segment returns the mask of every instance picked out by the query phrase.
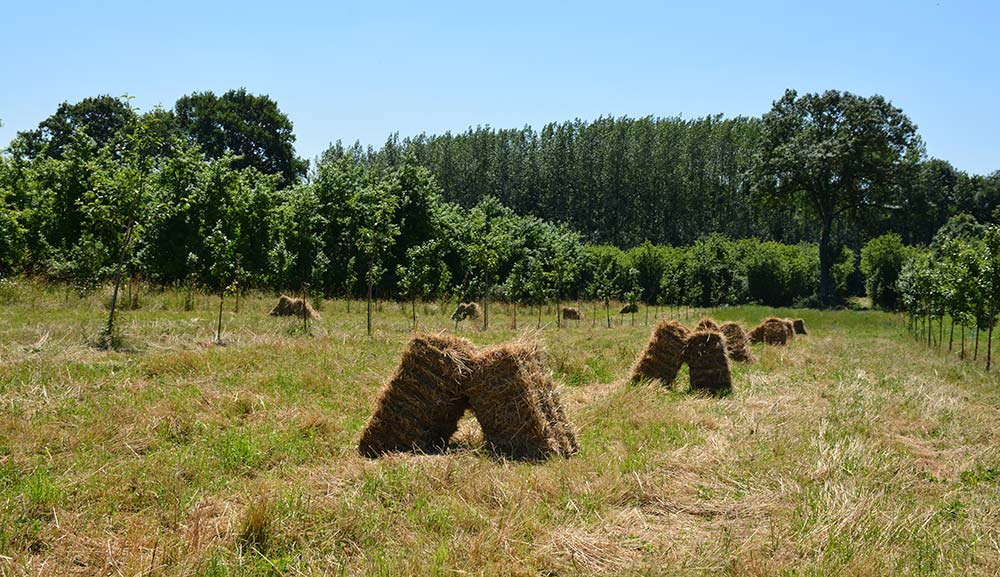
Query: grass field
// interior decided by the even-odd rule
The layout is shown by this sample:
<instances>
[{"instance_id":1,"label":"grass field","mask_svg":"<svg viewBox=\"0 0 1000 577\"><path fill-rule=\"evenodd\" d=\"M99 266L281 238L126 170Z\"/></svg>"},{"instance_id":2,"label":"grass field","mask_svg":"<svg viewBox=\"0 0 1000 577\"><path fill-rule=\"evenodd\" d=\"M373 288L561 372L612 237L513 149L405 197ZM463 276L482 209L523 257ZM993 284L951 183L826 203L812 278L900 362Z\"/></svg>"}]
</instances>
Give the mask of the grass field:
<instances>
[{"instance_id":1,"label":"grass field","mask_svg":"<svg viewBox=\"0 0 1000 577\"><path fill-rule=\"evenodd\" d=\"M217 301L204 295L186 312L182 293L144 294L139 308L120 317L132 351L103 353L90 347L106 312L101 300L30 286L5 289L0 317L0 575L96 575L1000 575L1000 387L982 368L924 346L905 333L901 318L881 313L796 311L812 332L784 349L754 345L755 365L734 367L735 394L723 400L691 396L683 371L676 391L622 382L649 334L644 312L610 329L586 320L557 330L550 310L538 332L583 448L576 457L537 464L505 461L485 451L475 421L466 416L448 454L432 456L398 455L371 462L354 449L377 389L391 374L410 333L409 307L386 302L377 314L374 338L365 336L364 304L326 300L310 335L303 334L299 322L265 316L274 295L245 298L237 314L226 304L226 347L213 347ZM493 308L488 333L463 325L457 332L482 345L512 338L510 309ZM454 330L446 306L417 305L422 329ZM715 310L714 318L752 323L773 312L757 306ZM534 328L537 318L525 308L518 315L521 326Z\"/></svg>"}]
</instances>

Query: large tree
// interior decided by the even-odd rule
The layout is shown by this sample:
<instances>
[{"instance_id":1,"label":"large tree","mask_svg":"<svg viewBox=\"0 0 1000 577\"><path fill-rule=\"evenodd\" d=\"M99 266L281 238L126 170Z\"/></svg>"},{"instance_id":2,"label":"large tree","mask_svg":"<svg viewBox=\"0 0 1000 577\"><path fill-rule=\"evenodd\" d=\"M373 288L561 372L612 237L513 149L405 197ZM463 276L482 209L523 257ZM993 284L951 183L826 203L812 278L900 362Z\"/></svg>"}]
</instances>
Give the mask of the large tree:
<instances>
[{"instance_id":1,"label":"large tree","mask_svg":"<svg viewBox=\"0 0 1000 577\"><path fill-rule=\"evenodd\" d=\"M126 98L117 98L105 95L90 97L73 104L64 101L58 108L55 113L40 123L37 129L20 132L11 147L14 154L23 158L32 159L39 156L61 159L66 148L70 146L75 134L79 129L95 142L96 148L100 148L116 137L132 123L135 117L135 111L130 107Z\"/></svg>"},{"instance_id":2,"label":"large tree","mask_svg":"<svg viewBox=\"0 0 1000 577\"><path fill-rule=\"evenodd\" d=\"M252 94L241 88L218 96L210 91L194 93L180 98L175 104L174 113L177 127L186 138L197 143L209 158L220 158L227 153L243 157L233 167L240 168L252 166L267 174L282 174L282 186L290 186L306 173L306 162L295 156L293 126L289 119L269 96Z\"/></svg>"},{"instance_id":3,"label":"large tree","mask_svg":"<svg viewBox=\"0 0 1000 577\"><path fill-rule=\"evenodd\" d=\"M753 182L758 199L773 205L788 205L807 211L819 224L820 274L819 296L821 304L830 304L833 294L832 271L836 254L832 232L841 219L884 207L891 201L908 169L923 156L923 147L913 123L897 108L880 96L863 97L845 92L833 91L799 96L794 90L788 90L764 117L760 144L753 167Z\"/></svg>"}]
</instances>

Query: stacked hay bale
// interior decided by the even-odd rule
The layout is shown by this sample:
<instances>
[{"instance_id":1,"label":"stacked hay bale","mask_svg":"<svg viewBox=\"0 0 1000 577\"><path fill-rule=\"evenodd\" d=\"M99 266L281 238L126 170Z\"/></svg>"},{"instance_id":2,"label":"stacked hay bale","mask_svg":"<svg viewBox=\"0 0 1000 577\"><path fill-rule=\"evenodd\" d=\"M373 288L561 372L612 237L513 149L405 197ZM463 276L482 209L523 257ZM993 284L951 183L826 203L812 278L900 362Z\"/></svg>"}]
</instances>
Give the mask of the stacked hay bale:
<instances>
[{"instance_id":1,"label":"stacked hay bale","mask_svg":"<svg viewBox=\"0 0 1000 577\"><path fill-rule=\"evenodd\" d=\"M792 319L793 323L794 331L797 334L802 335L806 335L808 334L805 327L803 319L799 318L796 319Z\"/></svg>"},{"instance_id":2,"label":"stacked hay bale","mask_svg":"<svg viewBox=\"0 0 1000 577\"><path fill-rule=\"evenodd\" d=\"M486 442L495 451L515 459L540 459L555 455L569 456L579 450L574 428L567 418L552 376L545 370L539 346L530 342L517 342L494 346L479 352L468 340L448 336L416 335L408 344L398 369L379 394L374 412L361 436L358 449L363 456L376 457L387 452L404 451L433 452L444 448L467 408L471 409L481 426Z\"/></svg>"},{"instance_id":3,"label":"stacked hay bale","mask_svg":"<svg viewBox=\"0 0 1000 577\"><path fill-rule=\"evenodd\" d=\"M452 320L458 322L467 319L478 319L482 315L480 306L474 302L468 303L460 303L451 317Z\"/></svg>"},{"instance_id":4,"label":"stacked hay bale","mask_svg":"<svg viewBox=\"0 0 1000 577\"><path fill-rule=\"evenodd\" d=\"M712 319L707 317L703 317L698 323L696 327L697 330L705 330L720 331L720 326Z\"/></svg>"},{"instance_id":5,"label":"stacked hay bale","mask_svg":"<svg viewBox=\"0 0 1000 577\"><path fill-rule=\"evenodd\" d=\"M274 306L270 312L270 316L293 316L300 317L307 316L313 320L319 320L319 315L303 298L295 298L282 294L279 298L278 303Z\"/></svg>"},{"instance_id":6,"label":"stacked hay bale","mask_svg":"<svg viewBox=\"0 0 1000 577\"><path fill-rule=\"evenodd\" d=\"M394 374L378 394L374 411L361 436L359 451L363 456L374 457L388 452L403 451L435 452L444 448L469 404L465 388L477 354L472 343L464 339L442 335L428 335L420 334L413 337L405 349L399 366Z\"/></svg>"},{"instance_id":7,"label":"stacked hay bale","mask_svg":"<svg viewBox=\"0 0 1000 577\"><path fill-rule=\"evenodd\" d=\"M689 333L688 329L675 320L666 320L660 322L654 329L643 353L632 368L630 380L634 382L642 380L655 380L664 385L669 385L674 381L679 370L684 361L684 349Z\"/></svg>"},{"instance_id":8,"label":"stacked hay bale","mask_svg":"<svg viewBox=\"0 0 1000 577\"><path fill-rule=\"evenodd\" d=\"M619 314L629 314L638 312L638 305L635 303L627 303L619 310Z\"/></svg>"},{"instance_id":9,"label":"stacked hay bale","mask_svg":"<svg viewBox=\"0 0 1000 577\"><path fill-rule=\"evenodd\" d=\"M749 342L754 343L762 342L766 344L775 345L786 345L790 336L788 326L780 319L772 317L765 320L751 331L748 336Z\"/></svg>"},{"instance_id":10,"label":"stacked hay bale","mask_svg":"<svg viewBox=\"0 0 1000 577\"><path fill-rule=\"evenodd\" d=\"M724 335L720 332L708 330L698 330L691 334L687 341L685 349L685 360L689 366L690 382L691 391L707 391L714 395L722 395L730 393L732 389L732 383L731 372L726 350L726 343Z\"/></svg>"},{"instance_id":11,"label":"stacked hay bale","mask_svg":"<svg viewBox=\"0 0 1000 577\"><path fill-rule=\"evenodd\" d=\"M518 459L541 459L554 455L570 456L578 450L575 434L563 410L551 376L544 368L537 345L529 342L514 342L487 348L478 355L476 367L466 389L470 407L481 425L486 442L496 452Z\"/></svg>"},{"instance_id":12,"label":"stacked hay bale","mask_svg":"<svg viewBox=\"0 0 1000 577\"><path fill-rule=\"evenodd\" d=\"M568 320L582 320L582 314L577 308L573 307L562 307L562 315L563 319Z\"/></svg>"},{"instance_id":13,"label":"stacked hay bale","mask_svg":"<svg viewBox=\"0 0 1000 577\"><path fill-rule=\"evenodd\" d=\"M753 357L749 347L747 334L741 325L735 322L726 322L720 326L720 332L724 335L725 339L727 354L729 359L740 362L753 362Z\"/></svg>"}]
</instances>

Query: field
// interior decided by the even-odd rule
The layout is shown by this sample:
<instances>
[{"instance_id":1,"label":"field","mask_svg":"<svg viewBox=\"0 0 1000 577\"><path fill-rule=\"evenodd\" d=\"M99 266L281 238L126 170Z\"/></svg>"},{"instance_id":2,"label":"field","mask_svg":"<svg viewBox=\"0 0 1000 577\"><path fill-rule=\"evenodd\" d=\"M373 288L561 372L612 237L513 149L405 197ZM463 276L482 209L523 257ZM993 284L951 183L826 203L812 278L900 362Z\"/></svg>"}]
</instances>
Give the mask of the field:
<instances>
[{"instance_id":1,"label":"field","mask_svg":"<svg viewBox=\"0 0 1000 577\"><path fill-rule=\"evenodd\" d=\"M372 461L358 456L355 445L376 391L391 374L411 331L409 306L385 302L376 313L374 337L365 335L364 303L325 300L308 335L297 321L267 317L274 295L251 296L225 305L225 347L213 346L218 301L201 294L187 311L183 292L147 293L120 319L131 350L105 353L90 346L106 313L102 295L81 299L60 288L5 288L0 316L0 574L5 575L780 575L997 575L1000 566L1000 387L982 368L922 345L907 334L901 317L870 311L776 311L805 318L811 333L783 349L754 344L755 365L734 367L735 394L722 400L689 395L683 371L676 391L622 382L649 334L645 311L611 328L588 319L556 329L552 310L544 311L539 338L581 439L580 454L539 464L506 461L485 450L475 421L466 416L449 453L431 456L399 455ZM512 330L510 308L493 307L489 332L461 325L457 332L480 344L506 340L536 326L534 311L518 309L519 331ZM417 304L422 329L455 331L449 305ZM751 324L774 311L756 306L711 310L712 317ZM700 312L681 311L683 321L693 326Z\"/></svg>"}]
</instances>

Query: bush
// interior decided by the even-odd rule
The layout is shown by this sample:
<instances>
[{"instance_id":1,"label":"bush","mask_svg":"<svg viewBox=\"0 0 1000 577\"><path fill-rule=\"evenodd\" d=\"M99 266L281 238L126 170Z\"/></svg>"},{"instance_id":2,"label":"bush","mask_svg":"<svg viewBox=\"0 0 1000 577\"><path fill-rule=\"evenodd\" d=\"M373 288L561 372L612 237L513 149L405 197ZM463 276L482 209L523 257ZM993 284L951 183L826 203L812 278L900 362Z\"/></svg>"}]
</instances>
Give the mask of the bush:
<instances>
[{"instance_id":1,"label":"bush","mask_svg":"<svg viewBox=\"0 0 1000 577\"><path fill-rule=\"evenodd\" d=\"M872 299L873 305L887 310L896 310L900 305L900 297L897 284L903 266L907 259L909 250L903 243L901 237L893 232L870 240L862 249L861 268L865 278L865 285L868 296Z\"/></svg>"}]
</instances>

